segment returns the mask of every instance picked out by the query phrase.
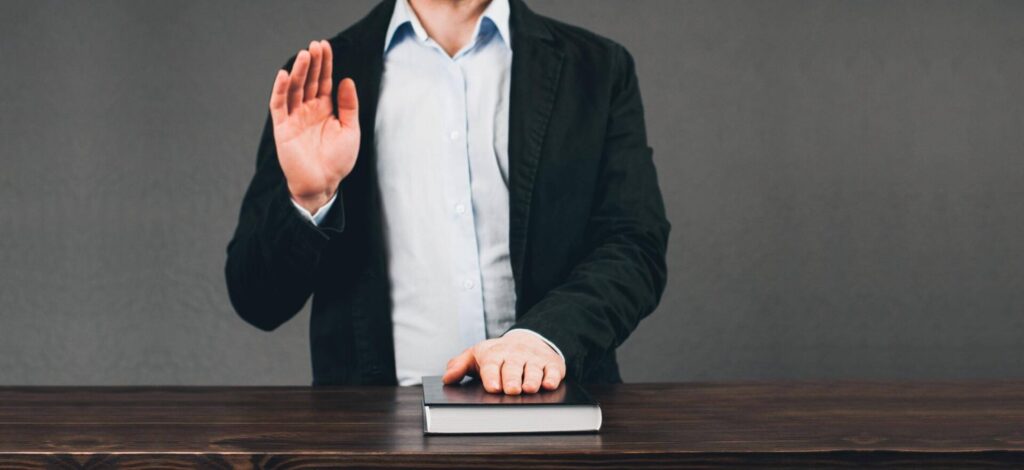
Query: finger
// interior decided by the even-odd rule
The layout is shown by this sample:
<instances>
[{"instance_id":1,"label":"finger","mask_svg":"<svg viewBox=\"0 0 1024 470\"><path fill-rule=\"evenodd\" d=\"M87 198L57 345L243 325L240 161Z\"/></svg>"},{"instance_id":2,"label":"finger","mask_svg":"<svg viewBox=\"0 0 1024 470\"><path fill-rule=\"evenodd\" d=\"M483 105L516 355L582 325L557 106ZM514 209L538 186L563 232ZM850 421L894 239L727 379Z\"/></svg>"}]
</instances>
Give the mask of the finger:
<instances>
[{"instance_id":1,"label":"finger","mask_svg":"<svg viewBox=\"0 0 1024 470\"><path fill-rule=\"evenodd\" d=\"M502 390L500 379L501 379L501 363L496 361L490 361L479 365L480 375L481 380L486 391L493 393L500 393Z\"/></svg>"},{"instance_id":2,"label":"finger","mask_svg":"<svg viewBox=\"0 0 1024 470\"><path fill-rule=\"evenodd\" d=\"M314 41L310 43L308 50L310 54L310 69L306 77L304 93L304 101L309 101L315 99L318 95L319 82L321 65L322 52L320 42Z\"/></svg>"},{"instance_id":3,"label":"finger","mask_svg":"<svg viewBox=\"0 0 1024 470\"><path fill-rule=\"evenodd\" d=\"M522 391L522 384L524 363L520 361L506 361L501 369L504 392L509 395L519 395Z\"/></svg>"},{"instance_id":4,"label":"finger","mask_svg":"<svg viewBox=\"0 0 1024 470\"><path fill-rule=\"evenodd\" d=\"M352 127L358 129L359 124L358 115L358 98L354 82L351 78L346 78L339 83L338 98L338 117L342 125L346 127Z\"/></svg>"},{"instance_id":5,"label":"finger","mask_svg":"<svg viewBox=\"0 0 1024 470\"><path fill-rule=\"evenodd\" d=\"M525 365L523 373L522 391L525 393L537 393L540 389L544 373L542 367L535 363L530 362Z\"/></svg>"},{"instance_id":6,"label":"finger","mask_svg":"<svg viewBox=\"0 0 1024 470\"><path fill-rule=\"evenodd\" d=\"M563 373L558 365L554 364L549 364L544 367L544 372L543 387L547 390L553 390L557 389L563 378Z\"/></svg>"},{"instance_id":7,"label":"finger","mask_svg":"<svg viewBox=\"0 0 1024 470\"><path fill-rule=\"evenodd\" d=\"M475 364L475 359L472 352L472 347L454 358L447 363L446 371L442 379L445 384L451 384L459 381L470 372Z\"/></svg>"},{"instance_id":8,"label":"finger","mask_svg":"<svg viewBox=\"0 0 1024 470\"><path fill-rule=\"evenodd\" d=\"M333 54L330 44L327 40L320 41L322 53L320 76L320 82L318 90L318 97L326 96L330 98L332 91Z\"/></svg>"},{"instance_id":9,"label":"finger","mask_svg":"<svg viewBox=\"0 0 1024 470\"><path fill-rule=\"evenodd\" d=\"M288 78L288 73L283 70L279 70L275 79L271 95L269 108L272 120L276 126L284 122L288 115L287 102Z\"/></svg>"},{"instance_id":10,"label":"finger","mask_svg":"<svg viewBox=\"0 0 1024 470\"><path fill-rule=\"evenodd\" d=\"M288 95L288 101L289 113L294 112L302 104L305 82L309 67L310 55L308 51L303 50L299 52L293 64L290 76L290 81Z\"/></svg>"}]
</instances>

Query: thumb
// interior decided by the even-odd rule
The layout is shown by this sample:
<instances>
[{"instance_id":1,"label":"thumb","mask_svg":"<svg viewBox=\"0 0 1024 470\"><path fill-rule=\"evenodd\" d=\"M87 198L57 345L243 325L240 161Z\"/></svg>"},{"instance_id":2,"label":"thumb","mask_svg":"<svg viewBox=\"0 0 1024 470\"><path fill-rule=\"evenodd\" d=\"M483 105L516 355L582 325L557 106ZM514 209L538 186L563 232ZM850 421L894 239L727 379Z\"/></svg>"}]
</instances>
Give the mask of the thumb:
<instances>
[{"instance_id":1,"label":"thumb","mask_svg":"<svg viewBox=\"0 0 1024 470\"><path fill-rule=\"evenodd\" d=\"M358 111L358 98L354 82L351 78L346 78L339 83L337 99L338 117L343 127L359 128Z\"/></svg>"},{"instance_id":2,"label":"thumb","mask_svg":"<svg viewBox=\"0 0 1024 470\"><path fill-rule=\"evenodd\" d=\"M475 370L476 362L473 353L473 348L469 348L448 362L447 368L442 380L445 384L451 384L457 382L469 373Z\"/></svg>"}]
</instances>

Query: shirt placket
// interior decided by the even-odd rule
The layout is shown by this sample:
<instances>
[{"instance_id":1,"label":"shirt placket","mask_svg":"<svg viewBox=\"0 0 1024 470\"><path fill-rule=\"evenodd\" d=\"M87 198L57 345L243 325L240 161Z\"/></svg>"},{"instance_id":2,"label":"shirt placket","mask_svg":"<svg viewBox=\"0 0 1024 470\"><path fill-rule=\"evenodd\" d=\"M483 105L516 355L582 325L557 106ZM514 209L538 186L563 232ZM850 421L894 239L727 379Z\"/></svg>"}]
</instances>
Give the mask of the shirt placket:
<instances>
[{"instance_id":1,"label":"shirt placket","mask_svg":"<svg viewBox=\"0 0 1024 470\"><path fill-rule=\"evenodd\" d=\"M460 337L464 347L469 347L486 339L486 323L482 293L482 278L472 198L469 146L469 112L467 104L466 75L457 61L465 55L460 52L454 60L446 55L440 47L434 44L445 64L452 106L447 114L446 135L442 136L448 149L448 172L452 183L445 193L450 209L450 220L454 228L453 252L455 256L454 267L453 291L457 292L458 318Z\"/></svg>"}]
</instances>

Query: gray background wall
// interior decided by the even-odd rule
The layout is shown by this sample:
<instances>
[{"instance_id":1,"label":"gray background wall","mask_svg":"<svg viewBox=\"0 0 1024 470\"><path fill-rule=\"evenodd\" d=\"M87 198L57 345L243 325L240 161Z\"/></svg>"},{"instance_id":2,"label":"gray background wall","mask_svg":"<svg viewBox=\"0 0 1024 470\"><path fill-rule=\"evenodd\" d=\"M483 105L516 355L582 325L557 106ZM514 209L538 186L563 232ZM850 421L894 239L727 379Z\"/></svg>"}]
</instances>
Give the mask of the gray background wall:
<instances>
[{"instance_id":1,"label":"gray background wall","mask_svg":"<svg viewBox=\"0 0 1024 470\"><path fill-rule=\"evenodd\" d=\"M761 378L944 378L1024 376L1024 2L970 1L533 1L534 9L623 42L636 56L652 142L671 221L670 283L661 306L621 350L624 376L631 381ZM311 39L333 35L369 10L371 1L7 1L0 8L0 384L305 384L310 380L306 314L268 335L239 321L229 306L222 275L225 248L253 162L273 74L283 61Z\"/></svg>"}]
</instances>

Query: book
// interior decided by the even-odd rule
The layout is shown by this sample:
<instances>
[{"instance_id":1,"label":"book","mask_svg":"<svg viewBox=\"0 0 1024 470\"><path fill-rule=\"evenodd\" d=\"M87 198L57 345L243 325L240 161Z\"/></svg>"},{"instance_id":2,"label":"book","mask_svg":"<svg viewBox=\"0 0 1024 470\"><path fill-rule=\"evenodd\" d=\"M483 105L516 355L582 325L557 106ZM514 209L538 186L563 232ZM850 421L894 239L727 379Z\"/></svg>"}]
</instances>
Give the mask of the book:
<instances>
[{"instance_id":1,"label":"book","mask_svg":"<svg viewBox=\"0 0 1024 470\"><path fill-rule=\"evenodd\" d=\"M563 382L558 389L550 391L542 390L534 394L507 395L488 393L477 379L465 380L459 384L444 385L440 377L423 377L423 434L478 434L598 432L602 423L602 413L599 405L584 389L574 382Z\"/></svg>"}]
</instances>

